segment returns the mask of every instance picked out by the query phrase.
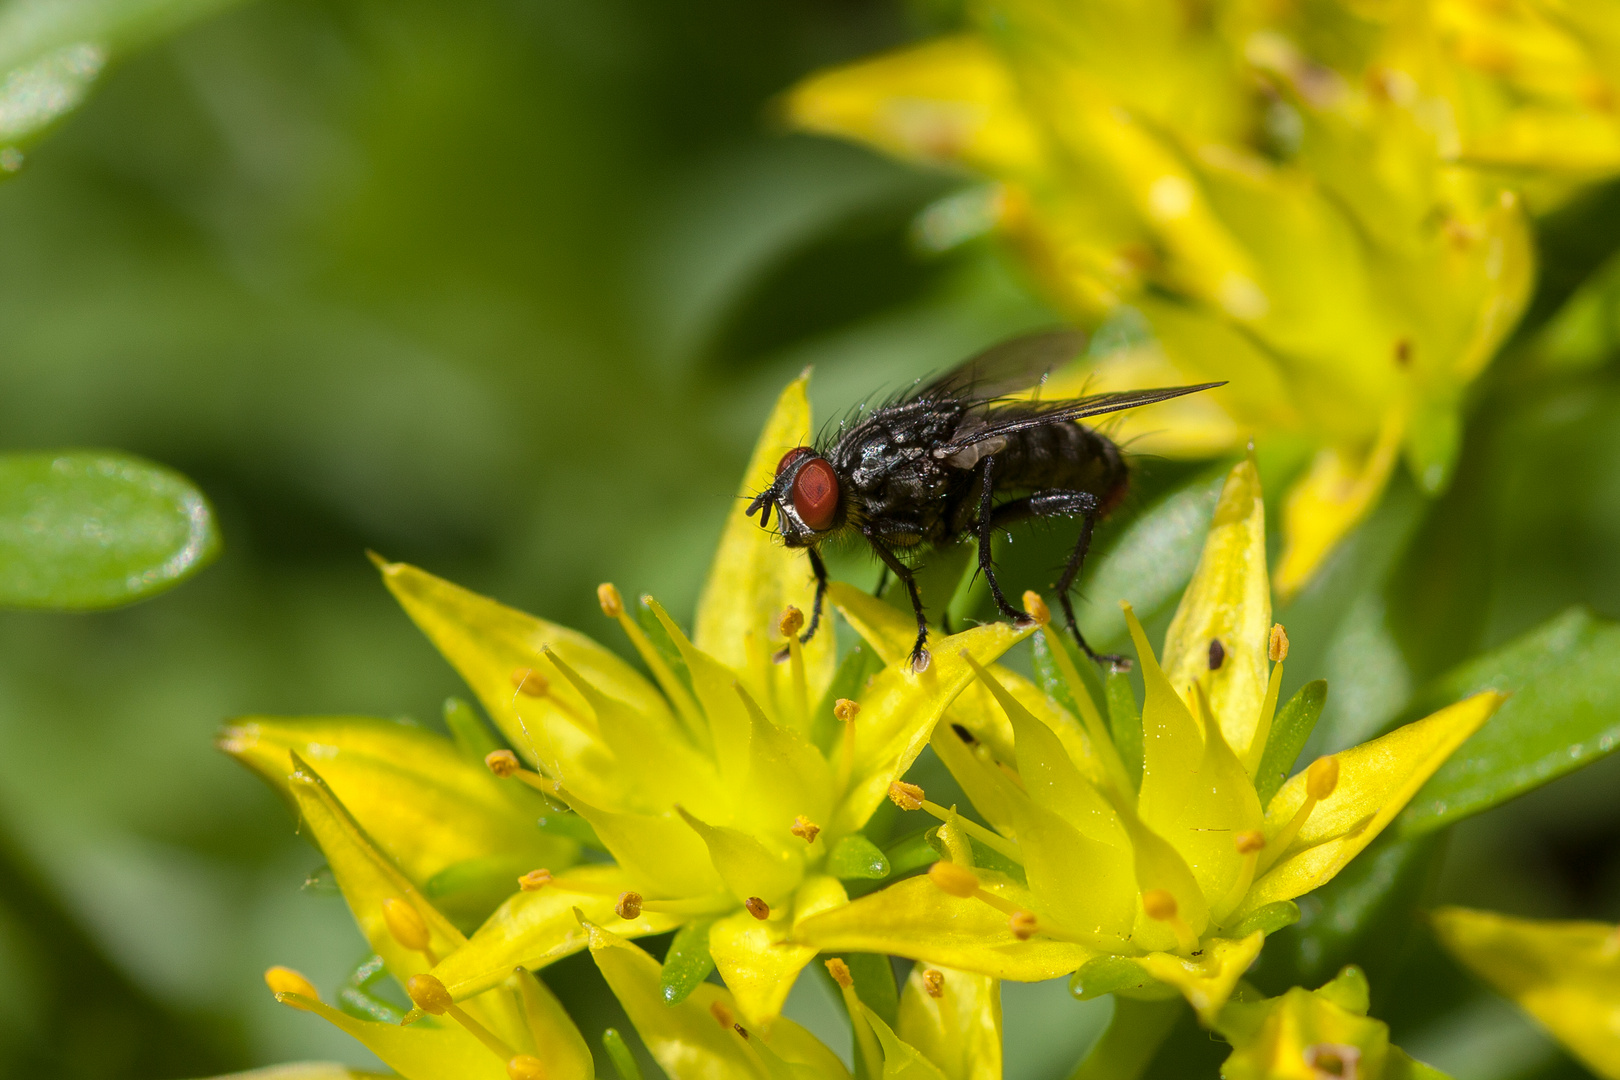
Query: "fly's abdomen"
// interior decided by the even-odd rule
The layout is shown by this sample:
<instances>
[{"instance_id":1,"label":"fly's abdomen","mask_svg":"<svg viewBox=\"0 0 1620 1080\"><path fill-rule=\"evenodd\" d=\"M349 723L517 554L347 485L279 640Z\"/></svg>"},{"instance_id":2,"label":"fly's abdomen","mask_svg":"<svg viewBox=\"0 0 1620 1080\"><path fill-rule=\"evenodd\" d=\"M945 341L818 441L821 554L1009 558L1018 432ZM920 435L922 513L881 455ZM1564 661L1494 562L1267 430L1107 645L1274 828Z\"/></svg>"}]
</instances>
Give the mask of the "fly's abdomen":
<instances>
[{"instance_id":1,"label":"fly's abdomen","mask_svg":"<svg viewBox=\"0 0 1620 1080\"><path fill-rule=\"evenodd\" d=\"M1108 438L1078 423L1062 422L1010 434L1006 446L995 454L994 481L997 491L1029 491L1048 488L1087 491L1099 497L1105 513L1123 497L1128 483L1128 468L1120 449Z\"/></svg>"}]
</instances>

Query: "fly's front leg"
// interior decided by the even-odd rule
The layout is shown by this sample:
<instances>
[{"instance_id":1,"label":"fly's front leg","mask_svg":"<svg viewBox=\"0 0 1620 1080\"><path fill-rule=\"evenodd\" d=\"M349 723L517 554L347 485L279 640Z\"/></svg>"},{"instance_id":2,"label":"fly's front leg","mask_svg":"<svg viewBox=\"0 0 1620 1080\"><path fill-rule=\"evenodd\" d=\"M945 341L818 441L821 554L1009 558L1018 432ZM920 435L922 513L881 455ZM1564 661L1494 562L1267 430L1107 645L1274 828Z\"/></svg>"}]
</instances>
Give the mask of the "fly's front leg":
<instances>
[{"instance_id":1,"label":"fly's front leg","mask_svg":"<svg viewBox=\"0 0 1620 1080\"><path fill-rule=\"evenodd\" d=\"M995 575L992 553L992 540L996 524L992 504L994 455L983 457L982 488L979 515L978 568L985 576L994 601L1003 615L1015 621L1026 622L1031 618L1028 614L1010 603L1005 596Z\"/></svg>"},{"instance_id":2,"label":"fly's front leg","mask_svg":"<svg viewBox=\"0 0 1620 1080\"><path fill-rule=\"evenodd\" d=\"M807 644L816 633L821 619L828 582L828 577L825 565L816 548L811 547L806 549L816 581L811 617L808 625L799 638L800 644ZM790 649L785 646L773 653L773 661L777 663L785 662L790 656Z\"/></svg>"},{"instance_id":3,"label":"fly's front leg","mask_svg":"<svg viewBox=\"0 0 1620 1080\"><path fill-rule=\"evenodd\" d=\"M920 593L911 569L904 564L889 546L879 539L873 532L863 530L863 535L885 564L905 585L917 619L918 633L911 655L912 670L919 673L927 669L931 657L925 647L928 634L928 625Z\"/></svg>"},{"instance_id":4,"label":"fly's front leg","mask_svg":"<svg viewBox=\"0 0 1620 1080\"><path fill-rule=\"evenodd\" d=\"M1082 652L1094 661L1108 664L1119 670L1129 670L1130 660L1124 656L1096 654L1086 642L1079 628L1073 609L1070 592L1087 555L1101 504L1096 496L1088 492L1059 489L1047 489L1034 493L1025 500L1020 500L1022 513L1027 516L1079 516L1082 520L1081 530L1056 589L1066 623Z\"/></svg>"}]
</instances>

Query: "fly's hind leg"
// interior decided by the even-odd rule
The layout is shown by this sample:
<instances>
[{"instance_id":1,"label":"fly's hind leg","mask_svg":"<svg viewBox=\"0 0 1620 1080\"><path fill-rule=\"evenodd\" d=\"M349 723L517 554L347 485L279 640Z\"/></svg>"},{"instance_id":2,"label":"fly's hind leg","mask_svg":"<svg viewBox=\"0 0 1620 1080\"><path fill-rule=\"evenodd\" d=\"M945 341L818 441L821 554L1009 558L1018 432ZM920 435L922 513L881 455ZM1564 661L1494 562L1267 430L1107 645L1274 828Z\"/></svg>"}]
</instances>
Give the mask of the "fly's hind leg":
<instances>
[{"instance_id":1,"label":"fly's hind leg","mask_svg":"<svg viewBox=\"0 0 1620 1080\"><path fill-rule=\"evenodd\" d=\"M874 534L863 530L866 539L888 569L894 573L905 585L917 619L918 633L910 658L913 671L920 673L929 666L930 656L926 647L928 632L927 620L919 590L912 570L901 561L891 548Z\"/></svg>"},{"instance_id":2,"label":"fly's hind leg","mask_svg":"<svg viewBox=\"0 0 1620 1080\"><path fill-rule=\"evenodd\" d=\"M992 552L992 538L996 527L1006 521L1007 515L1000 515L992 508L994 455L988 455L983 458L982 489L980 502L978 532L978 567L985 577L995 603L1004 616L1017 622L1027 622L1031 619L1028 614L1010 603L1004 594L994 571ZM1009 506L1020 506L1028 500L1018 500Z\"/></svg>"},{"instance_id":3,"label":"fly's hind leg","mask_svg":"<svg viewBox=\"0 0 1620 1080\"><path fill-rule=\"evenodd\" d=\"M1003 520L1025 517L1077 516L1082 519L1081 530L1061 576L1055 587L1067 626L1082 652L1094 661L1110 665L1117 670L1130 670L1130 660L1122 656L1097 654L1086 642L1080 630L1074 613L1070 592L1087 555L1100 509L1099 499L1089 492L1061 489L1045 489L997 509L995 524L1000 525Z\"/></svg>"}]
</instances>

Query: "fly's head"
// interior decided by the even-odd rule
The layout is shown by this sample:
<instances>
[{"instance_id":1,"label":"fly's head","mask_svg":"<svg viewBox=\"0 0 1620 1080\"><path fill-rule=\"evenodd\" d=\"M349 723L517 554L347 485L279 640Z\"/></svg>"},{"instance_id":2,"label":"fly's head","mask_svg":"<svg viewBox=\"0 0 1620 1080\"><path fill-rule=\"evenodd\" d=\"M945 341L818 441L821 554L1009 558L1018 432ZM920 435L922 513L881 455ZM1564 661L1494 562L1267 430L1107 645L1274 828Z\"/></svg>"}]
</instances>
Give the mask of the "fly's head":
<instances>
[{"instance_id":1,"label":"fly's head","mask_svg":"<svg viewBox=\"0 0 1620 1080\"><path fill-rule=\"evenodd\" d=\"M812 448L800 446L789 451L778 463L772 484L749 504L746 513L750 516L759 511L761 527L769 528L772 507L777 511L777 529L788 547L813 547L845 521L840 480L832 465Z\"/></svg>"}]
</instances>

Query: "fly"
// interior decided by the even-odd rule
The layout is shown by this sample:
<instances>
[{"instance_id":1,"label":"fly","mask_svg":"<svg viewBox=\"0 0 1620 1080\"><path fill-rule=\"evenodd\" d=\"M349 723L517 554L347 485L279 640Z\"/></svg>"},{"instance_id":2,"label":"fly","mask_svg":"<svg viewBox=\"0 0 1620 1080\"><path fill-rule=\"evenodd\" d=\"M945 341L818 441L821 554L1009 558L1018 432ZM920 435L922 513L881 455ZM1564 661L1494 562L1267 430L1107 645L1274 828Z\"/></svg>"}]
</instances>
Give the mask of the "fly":
<instances>
[{"instance_id":1,"label":"fly","mask_svg":"<svg viewBox=\"0 0 1620 1080\"><path fill-rule=\"evenodd\" d=\"M1153 403L1223 385L1219 382L1045 401L1009 397L1040 383L1054 366L1076 355L1084 339L1076 332L1060 331L1023 337L998 345L854 422L841 424L829 442L793 448L779 460L773 483L746 508L768 529L774 507L778 531L788 547L806 549L817 582L812 614L800 640L807 643L818 630L828 578L820 549L827 542L858 535L905 586L919 626L910 664L919 673L928 666L928 625L912 566L926 551L969 538L978 539L978 564L1000 613L1018 622L1031 617L1007 600L994 569L991 541L994 532L1033 517L1080 518L1078 537L1055 587L1068 628L1082 651L1093 660L1123 664L1122 660L1093 653L1080 632L1069 595L1089 548L1096 522L1121 502L1129 484L1129 469L1121 449L1106 436L1075 421Z\"/></svg>"}]
</instances>

